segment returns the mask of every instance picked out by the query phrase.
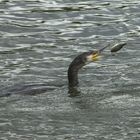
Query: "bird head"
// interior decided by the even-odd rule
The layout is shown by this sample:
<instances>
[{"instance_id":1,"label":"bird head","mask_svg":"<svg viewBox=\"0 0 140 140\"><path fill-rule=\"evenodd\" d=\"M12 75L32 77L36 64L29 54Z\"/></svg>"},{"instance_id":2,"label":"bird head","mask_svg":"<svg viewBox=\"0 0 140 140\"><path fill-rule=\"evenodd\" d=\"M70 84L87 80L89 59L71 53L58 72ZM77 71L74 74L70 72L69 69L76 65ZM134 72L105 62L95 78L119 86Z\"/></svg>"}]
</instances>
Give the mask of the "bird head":
<instances>
[{"instance_id":1,"label":"bird head","mask_svg":"<svg viewBox=\"0 0 140 140\"><path fill-rule=\"evenodd\" d=\"M101 57L100 52L98 51L92 51L87 55L86 59L87 57L87 62L94 62L100 59Z\"/></svg>"}]
</instances>

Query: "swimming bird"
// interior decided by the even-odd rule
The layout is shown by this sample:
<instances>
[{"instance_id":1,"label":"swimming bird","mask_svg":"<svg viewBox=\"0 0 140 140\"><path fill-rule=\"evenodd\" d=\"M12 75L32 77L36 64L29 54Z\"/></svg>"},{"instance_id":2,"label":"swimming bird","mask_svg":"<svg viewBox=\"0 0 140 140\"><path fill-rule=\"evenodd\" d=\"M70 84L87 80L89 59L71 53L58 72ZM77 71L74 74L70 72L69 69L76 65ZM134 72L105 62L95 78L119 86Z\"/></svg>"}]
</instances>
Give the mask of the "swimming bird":
<instances>
[{"instance_id":1,"label":"swimming bird","mask_svg":"<svg viewBox=\"0 0 140 140\"><path fill-rule=\"evenodd\" d=\"M68 70L68 83L69 91L70 95L75 96L77 95L78 91L77 89L79 81L78 80L78 73L81 68L85 65L91 62L94 62L100 59L102 52L110 45L108 45L98 50L93 51L85 52L77 56L70 64ZM34 95L38 94L43 93L49 90L53 90L53 88L47 87L46 84L25 84L20 87L16 85L15 86L8 89L8 92L6 87L6 92L5 89L1 95L0 93L0 97L8 96L13 94L19 94ZM116 51L120 50L123 47L117 47L120 45L118 45L113 49ZM120 44L123 45L125 44Z\"/></svg>"},{"instance_id":2,"label":"swimming bird","mask_svg":"<svg viewBox=\"0 0 140 140\"><path fill-rule=\"evenodd\" d=\"M78 73L81 68L88 63L98 61L101 56L101 55L105 48L106 49L108 47L110 47L110 45L108 45L104 47L99 50L93 51L85 52L77 56L70 64L68 70L68 80L69 92L70 94L74 94L78 92L77 89L79 81L78 80ZM111 48L110 52L111 51L112 52L116 52L120 50L125 44L126 46L126 43L119 43L115 45Z\"/></svg>"},{"instance_id":3,"label":"swimming bird","mask_svg":"<svg viewBox=\"0 0 140 140\"><path fill-rule=\"evenodd\" d=\"M108 47L108 45L104 47L99 50L92 51L86 52L83 53L77 56L70 64L68 70L68 83L69 89L72 89L77 87L79 82L78 81L78 73L81 68L85 65L91 62L95 62L95 61L99 60L99 59L101 56L102 51L106 48Z\"/></svg>"}]
</instances>

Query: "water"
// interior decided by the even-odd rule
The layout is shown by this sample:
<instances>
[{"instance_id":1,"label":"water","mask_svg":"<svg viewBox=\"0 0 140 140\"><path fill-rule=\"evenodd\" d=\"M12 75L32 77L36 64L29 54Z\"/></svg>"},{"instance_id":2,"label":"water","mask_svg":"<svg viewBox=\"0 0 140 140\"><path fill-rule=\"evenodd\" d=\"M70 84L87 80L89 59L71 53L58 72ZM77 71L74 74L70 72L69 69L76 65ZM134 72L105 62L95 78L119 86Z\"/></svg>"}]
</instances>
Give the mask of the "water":
<instances>
[{"instance_id":1,"label":"water","mask_svg":"<svg viewBox=\"0 0 140 140\"><path fill-rule=\"evenodd\" d=\"M140 47L140 43L139 39L140 31L139 15L140 11L140 4L139 0L117 0L113 1L109 0L90 0L86 1L58 0L26 0L22 1L16 0L0 0L0 89L1 91L0 96L11 94L13 95L0 98L0 140L7 140L66 140L140 140ZM67 70L68 66L75 56L83 52L95 49L99 49L109 43L124 41L128 44L114 56L111 56L109 50L105 50L103 59L96 63L92 63L88 65L81 70L79 75L80 83L80 94L76 97L69 97L67 85Z\"/></svg>"}]
</instances>

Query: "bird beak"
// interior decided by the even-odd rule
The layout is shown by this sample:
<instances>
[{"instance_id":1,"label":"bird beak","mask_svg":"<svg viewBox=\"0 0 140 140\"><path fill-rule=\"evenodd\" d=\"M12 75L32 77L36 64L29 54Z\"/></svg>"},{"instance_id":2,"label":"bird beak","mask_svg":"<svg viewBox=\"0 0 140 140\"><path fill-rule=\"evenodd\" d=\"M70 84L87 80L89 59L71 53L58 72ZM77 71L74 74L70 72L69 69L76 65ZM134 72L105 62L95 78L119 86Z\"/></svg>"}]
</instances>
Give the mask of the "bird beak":
<instances>
[{"instance_id":1,"label":"bird beak","mask_svg":"<svg viewBox=\"0 0 140 140\"><path fill-rule=\"evenodd\" d=\"M96 53L92 54L92 61L96 61L100 59L98 58L101 58L101 56L99 52L97 51Z\"/></svg>"},{"instance_id":2,"label":"bird beak","mask_svg":"<svg viewBox=\"0 0 140 140\"><path fill-rule=\"evenodd\" d=\"M99 60L100 56L101 58L100 53L99 51L95 51L97 52L94 52L90 55L87 57L87 61L90 62L96 61Z\"/></svg>"}]
</instances>

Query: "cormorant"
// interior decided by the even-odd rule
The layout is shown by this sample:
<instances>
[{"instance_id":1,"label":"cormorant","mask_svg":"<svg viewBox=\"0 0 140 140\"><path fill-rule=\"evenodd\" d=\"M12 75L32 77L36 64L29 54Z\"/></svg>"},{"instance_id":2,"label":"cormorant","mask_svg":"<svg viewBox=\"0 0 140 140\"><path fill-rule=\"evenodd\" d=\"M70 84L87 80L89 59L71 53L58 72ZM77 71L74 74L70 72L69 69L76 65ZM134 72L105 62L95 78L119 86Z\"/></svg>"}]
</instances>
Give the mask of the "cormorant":
<instances>
[{"instance_id":1,"label":"cormorant","mask_svg":"<svg viewBox=\"0 0 140 140\"><path fill-rule=\"evenodd\" d=\"M73 92L77 92L78 82L78 72L82 67L88 63L93 62L99 59L101 56L102 51L106 48L110 46L108 45L104 47L99 50L93 51L85 52L77 56L70 64L68 70L68 79L69 93L72 94L76 94ZM120 50L125 44L126 46L126 43L119 43L115 45L111 48L111 52L116 52Z\"/></svg>"},{"instance_id":2,"label":"cormorant","mask_svg":"<svg viewBox=\"0 0 140 140\"><path fill-rule=\"evenodd\" d=\"M101 56L102 51L106 48L110 46L108 45L99 50L93 51L85 52L77 56L70 64L68 70L68 80L69 92L71 96L73 96L77 95L78 91L77 89L78 85L78 72L82 67L88 63L93 62L99 59ZM19 88L15 87L11 87L6 93L5 89L0 96L1 97L8 96L12 94L12 93L19 94L17 93L24 94L33 95L45 92L49 89L48 88L45 84L41 84L37 85L31 84L26 84ZM122 48L126 43L122 43L114 46L111 50L111 52L116 52ZM39 86L39 88L36 87Z\"/></svg>"},{"instance_id":3,"label":"cormorant","mask_svg":"<svg viewBox=\"0 0 140 140\"><path fill-rule=\"evenodd\" d=\"M69 92L71 96L75 96L80 92L77 90L78 84L78 71L85 65L91 62L97 61L101 56L101 52L106 48L108 47L108 45L99 50L93 51L85 52L77 56L70 64L68 70L68 80Z\"/></svg>"}]
</instances>

